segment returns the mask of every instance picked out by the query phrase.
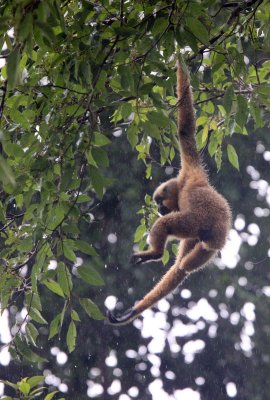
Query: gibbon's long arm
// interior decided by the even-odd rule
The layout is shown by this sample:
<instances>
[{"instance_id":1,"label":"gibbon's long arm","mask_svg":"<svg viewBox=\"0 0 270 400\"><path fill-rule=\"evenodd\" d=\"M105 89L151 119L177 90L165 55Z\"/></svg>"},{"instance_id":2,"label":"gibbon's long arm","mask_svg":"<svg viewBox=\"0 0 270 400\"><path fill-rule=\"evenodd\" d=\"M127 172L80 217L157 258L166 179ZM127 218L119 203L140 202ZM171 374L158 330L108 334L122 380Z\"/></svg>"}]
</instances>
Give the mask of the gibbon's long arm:
<instances>
[{"instance_id":1,"label":"gibbon's long arm","mask_svg":"<svg viewBox=\"0 0 270 400\"><path fill-rule=\"evenodd\" d=\"M179 247L178 255L174 264L155 287L141 300L131 308L121 313L108 312L108 322L113 325L123 325L132 321L145 310L153 305L172 291L191 273L203 267L224 245L230 228L231 212L228 204L224 198L209 184L207 175L200 161L200 157L196 147L195 132L195 118L193 108L192 93L188 73L181 59L177 71L178 115L178 131L180 144L181 162L181 169L177 177L163 183L155 190L154 199L158 204L161 216L154 224L149 234L149 246L148 250L136 252L131 256L131 262L137 264L161 259L168 239L172 236L181 240Z\"/></svg>"},{"instance_id":2,"label":"gibbon's long arm","mask_svg":"<svg viewBox=\"0 0 270 400\"><path fill-rule=\"evenodd\" d=\"M177 72L177 85L178 107L178 132L180 144L180 151L182 168L185 168L189 166L200 166L200 158L199 154L197 150L195 136L195 116L193 106L193 99L191 87L189 78L189 74L185 65L181 58L179 57Z\"/></svg>"}]
</instances>

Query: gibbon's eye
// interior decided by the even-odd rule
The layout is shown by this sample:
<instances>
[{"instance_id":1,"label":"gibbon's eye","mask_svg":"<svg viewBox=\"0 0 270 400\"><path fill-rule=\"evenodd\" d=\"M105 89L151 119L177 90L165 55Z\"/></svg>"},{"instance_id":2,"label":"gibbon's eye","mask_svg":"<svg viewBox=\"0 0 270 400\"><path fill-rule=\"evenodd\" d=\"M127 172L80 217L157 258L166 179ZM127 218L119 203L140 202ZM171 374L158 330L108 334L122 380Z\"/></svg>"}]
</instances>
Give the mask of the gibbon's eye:
<instances>
[{"instance_id":1,"label":"gibbon's eye","mask_svg":"<svg viewBox=\"0 0 270 400\"><path fill-rule=\"evenodd\" d=\"M167 193L168 191L167 187L164 187L162 191L163 193Z\"/></svg>"}]
</instances>

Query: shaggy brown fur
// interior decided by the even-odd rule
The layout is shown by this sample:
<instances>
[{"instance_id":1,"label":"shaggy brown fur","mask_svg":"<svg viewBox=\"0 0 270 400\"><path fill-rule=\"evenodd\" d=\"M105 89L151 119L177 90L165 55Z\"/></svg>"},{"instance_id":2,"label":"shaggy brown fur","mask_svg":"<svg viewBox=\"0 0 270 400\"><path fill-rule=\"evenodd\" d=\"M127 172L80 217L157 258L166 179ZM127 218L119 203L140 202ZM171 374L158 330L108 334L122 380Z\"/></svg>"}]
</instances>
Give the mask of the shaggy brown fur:
<instances>
[{"instance_id":1,"label":"shaggy brown fur","mask_svg":"<svg viewBox=\"0 0 270 400\"><path fill-rule=\"evenodd\" d=\"M204 266L225 244L231 221L231 212L227 202L209 183L207 174L201 163L199 154L196 147L195 134L195 121L191 88L188 73L183 65L179 63L177 73L178 115L178 133L180 142L181 168L178 176L160 185L156 190L153 197L159 207L159 211L162 216L157 220L150 231L149 240L150 245L148 250L135 253L131 256L131 261L136 264L148 261L159 260L162 256L166 243L170 236L181 240L179 247L178 255L174 264L155 287L141 300L132 308L120 315L116 315L110 312L108 315L109 323L116 325L123 325L133 320L145 310L150 307L173 290L184 280L187 275Z\"/></svg>"}]
</instances>

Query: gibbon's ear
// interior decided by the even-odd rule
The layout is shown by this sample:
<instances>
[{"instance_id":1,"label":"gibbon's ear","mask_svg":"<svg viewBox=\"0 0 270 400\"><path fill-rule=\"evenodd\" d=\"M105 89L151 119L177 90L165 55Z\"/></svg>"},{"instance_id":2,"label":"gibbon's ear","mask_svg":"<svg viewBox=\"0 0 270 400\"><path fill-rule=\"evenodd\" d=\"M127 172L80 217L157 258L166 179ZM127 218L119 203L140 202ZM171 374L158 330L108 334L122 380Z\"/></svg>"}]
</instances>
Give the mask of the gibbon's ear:
<instances>
[{"instance_id":1,"label":"gibbon's ear","mask_svg":"<svg viewBox=\"0 0 270 400\"><path fill-rule=\"evenodd\" d=\"M119 326L127 324L133 320L137 317L138 313L134 308L131 308L122 313L118 316L112 312L111 311L107 311L107 323L111 325L118 326Z\"/></svg>"}]
</instances>

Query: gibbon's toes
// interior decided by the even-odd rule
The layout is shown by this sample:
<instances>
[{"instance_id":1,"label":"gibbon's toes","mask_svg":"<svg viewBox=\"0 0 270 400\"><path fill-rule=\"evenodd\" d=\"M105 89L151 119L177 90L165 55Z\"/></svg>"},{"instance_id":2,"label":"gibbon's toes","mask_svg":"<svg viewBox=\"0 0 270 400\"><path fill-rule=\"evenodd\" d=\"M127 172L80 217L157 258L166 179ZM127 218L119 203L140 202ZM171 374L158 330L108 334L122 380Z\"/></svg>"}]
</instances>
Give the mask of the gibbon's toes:
<instances>
[{"instance_id":1,"label":"gibbon's toes","mask_svg":"<svg viewBox=\"0 0 270 400\"><path fill-rule=\"evenodd\" d=\"M108 318L107 322L111 325L120 326L120 325L124 325L130 322L136 317L137 313L135 309L134 308L130 308L121 314L114 314L113 312L109 311L107 311L107 318Z\"/></svg>"},{"instance_id":2,"label":"gibbon's toes","mask_svg":"<svg viewBox=\"0 0 270 400\"><path fill-rule=\"evenodd\" d=\"M135 253L131 255L130 260L130 264L141 264L143 262L143 258Z\"/></svg>"}]
</instances>

